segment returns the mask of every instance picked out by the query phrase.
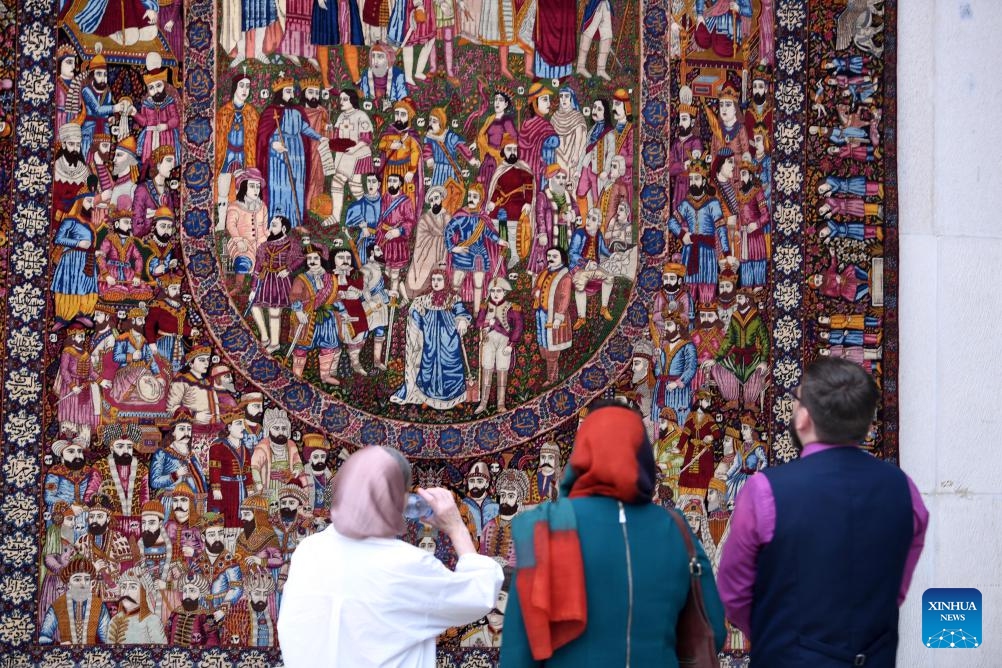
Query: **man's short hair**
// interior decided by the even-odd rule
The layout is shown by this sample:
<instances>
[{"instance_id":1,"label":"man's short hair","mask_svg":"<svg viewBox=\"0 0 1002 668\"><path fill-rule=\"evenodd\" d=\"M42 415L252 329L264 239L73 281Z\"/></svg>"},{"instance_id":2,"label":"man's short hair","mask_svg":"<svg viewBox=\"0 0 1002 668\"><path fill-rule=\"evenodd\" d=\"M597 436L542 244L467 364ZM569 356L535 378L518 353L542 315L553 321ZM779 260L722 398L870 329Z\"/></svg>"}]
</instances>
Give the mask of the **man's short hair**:
<instances>
[{"instance_id":1,"label":"man's short hair","mask_svg":"<svg viewBox=\"0 0 1002 668\"><path fill-rule=\"evenodd\" d=\"M855 363L839 358L821 357L806 369L800 388L800 401L808 410L814 423L818 438L823 442L838 444L859 443L865 438L872 422L879 398L879 391L873 377Z\"/></svg>"}]
</instances>

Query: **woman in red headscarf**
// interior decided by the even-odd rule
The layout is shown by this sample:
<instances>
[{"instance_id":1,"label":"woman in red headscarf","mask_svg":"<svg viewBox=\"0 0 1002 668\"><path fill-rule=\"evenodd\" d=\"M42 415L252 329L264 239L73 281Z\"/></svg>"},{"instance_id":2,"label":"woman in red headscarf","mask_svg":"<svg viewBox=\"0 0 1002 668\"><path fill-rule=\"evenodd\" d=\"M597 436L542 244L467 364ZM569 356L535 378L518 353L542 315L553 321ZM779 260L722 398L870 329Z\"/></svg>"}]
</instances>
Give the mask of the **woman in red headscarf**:
<instances>
[{"instance_id":1,"label":"woman in red headscarf","mask_svg":"<svg viewBox=\"0 0 1002 668\"><path fill-rule=\"evenodd\" d=\"M286 668L406 666L410 668L435 668L435 638L447 629L476 621L493 609L504 577L500 566L491 558L477 554L470 535L461 518L451 492L440 488L417 490L434 512L425 522L448 534L459 557L454 572L427 551L396 538L405 528L403 512L412 477L409 463L398 451L385 447L365 447L348 458L335 477L330 527L303 540L293 554L278 622L278 633Z\"/></svg>"},{"instance_id":2,"label":"woman in red headscarf","mask_svg":"<svg viewBox=\"0 0 1002 668\"><path fill-rule=\"evenodd\" d=\"M604 666L679 666L676 654L676 624L690 591L689 559L683 536L668 511L653 503L656 464L640 414L616 402L601 402L589 412L579 429L561 489L561 499L541 505L514 518L513 527L517 563L514 584L508 596L500 668ZM724 615L710 565L700 544L694 540L702 570L701 582L705 608L713 628L718 652L725 640Z\"/></svg>"}]
</instances>

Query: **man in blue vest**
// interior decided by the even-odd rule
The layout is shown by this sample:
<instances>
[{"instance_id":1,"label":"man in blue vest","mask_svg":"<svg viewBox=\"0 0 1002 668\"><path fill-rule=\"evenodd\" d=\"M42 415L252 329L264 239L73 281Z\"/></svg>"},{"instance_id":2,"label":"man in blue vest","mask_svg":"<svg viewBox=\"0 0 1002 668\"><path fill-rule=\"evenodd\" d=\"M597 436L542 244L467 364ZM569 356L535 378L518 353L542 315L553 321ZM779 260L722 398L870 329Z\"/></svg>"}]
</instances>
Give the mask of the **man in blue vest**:
<instances>
[{"instance_id":1,"label":"man in blue vest","mask_svg":"<svg viewBox=\"0 0 1002 668\"><path fill-rule=\"evenodd\" d=\"M898 607L903 601L923 545L929 515L912 480L898 468L875 458L857 446L866 437L880 395L874 380L860 367L844 359L820 358L807 369L800 387L791 392L793 406L790 433L801 459L754 474L738 494L719 570L718 585L729 621L751 638L751 664L775 668L872 666L894 667L898 635Z\"/></svg>"}]
</instances>

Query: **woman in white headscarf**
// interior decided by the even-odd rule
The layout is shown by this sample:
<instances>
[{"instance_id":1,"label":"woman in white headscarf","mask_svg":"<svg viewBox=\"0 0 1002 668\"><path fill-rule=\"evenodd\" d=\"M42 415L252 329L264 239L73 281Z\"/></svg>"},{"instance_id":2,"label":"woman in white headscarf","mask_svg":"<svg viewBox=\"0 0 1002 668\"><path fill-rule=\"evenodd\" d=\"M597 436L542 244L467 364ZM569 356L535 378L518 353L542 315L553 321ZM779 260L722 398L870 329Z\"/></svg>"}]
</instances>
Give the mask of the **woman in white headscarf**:
<instances>
[{"instance_id":1,"label":"woman in white headscarf","mask_svg":"<svg viewBox=\"0 0 1002 668\"><path fill-rule=\"evenodd\" d=\"M503 578L502 570L492 558L478 555L450 491L439 488L417 490L434 512L425 522L448 534L459 557L454 572L428 552L396 538L405 528L403 512L410 483L410 465L398 451L379 446L363 448L346 461L335 478L330 527L301 541L293 555L278 621L279 639L286 668L353 667L434 668L436 637L447 629L476 621L493 609Z\"/></svg>"}]
</instances>

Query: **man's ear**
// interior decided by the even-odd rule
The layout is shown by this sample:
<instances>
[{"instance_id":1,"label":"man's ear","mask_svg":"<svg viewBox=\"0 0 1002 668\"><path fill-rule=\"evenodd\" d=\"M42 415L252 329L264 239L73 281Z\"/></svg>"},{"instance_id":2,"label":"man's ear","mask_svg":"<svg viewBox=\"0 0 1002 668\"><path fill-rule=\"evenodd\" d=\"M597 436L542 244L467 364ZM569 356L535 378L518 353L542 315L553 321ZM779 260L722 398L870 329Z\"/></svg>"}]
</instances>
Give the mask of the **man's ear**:
<instances>
[{"instance_id":1,"label":"man's ear","mask_svg":"<svg viewBox=\"0 0 1002 668\"><path fill-rule=\"evenodd\" d=\"M813 420L807 408L801 403L799 403L794 412L794 428L800 433L812 431L814 428Z\"/></svg>"}]
</instances>

